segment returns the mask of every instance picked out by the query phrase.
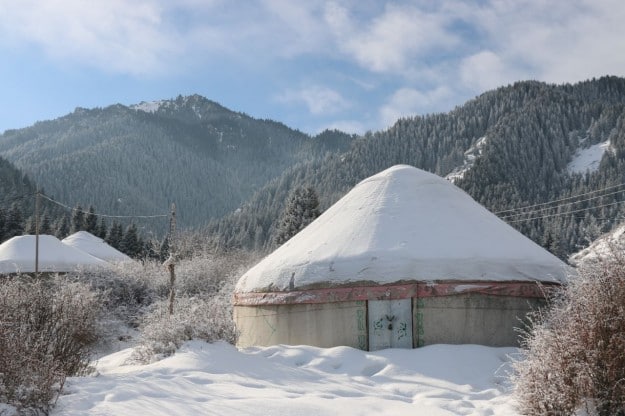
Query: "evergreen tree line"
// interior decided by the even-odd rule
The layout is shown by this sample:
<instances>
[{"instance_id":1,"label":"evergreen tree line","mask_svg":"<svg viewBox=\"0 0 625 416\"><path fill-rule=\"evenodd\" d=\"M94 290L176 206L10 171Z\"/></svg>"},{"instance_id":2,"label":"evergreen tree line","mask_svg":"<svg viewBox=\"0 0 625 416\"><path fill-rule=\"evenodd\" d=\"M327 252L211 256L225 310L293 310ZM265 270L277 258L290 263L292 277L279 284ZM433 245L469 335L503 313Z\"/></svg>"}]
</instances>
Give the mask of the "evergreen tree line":
<instances>
[{"instance_id":1,"label":"evergreen tree line","mask_svg":"<svg viewBox=\"0 0 625 416\"><path fill-rule=\"evenodd\" d=\"M159 111L145 112L121 105L92 109L78 109L69 115L50 121L40 122L28 128L8 131L0 136L0 153L33 178L60 201L90 201L103 212L116 215L157 214L168 209L170 201L175 200L180 211L178 222L181 227L198 227L237 208L257 190L295 163L320 158L326 154L346 150L353 137L337 131L328 131L313 137L274 121L254 119L244 114L234 112L202 97L195 95L162 102ZM139 226L152 224L138 221Z\"/></svg>"},{"instance_id":2,"label":"evergreen tree line","mask_svg":"<svg viewBox=\"0 0 625 416\"><path fill-rule=\"evenodd\" d=\"M167 237L162 241L144 239L140 234L137 226L133 221L125 227L119 222L113 221L109 228L105 217L99 217L93 206L89 206L88 210L84 210L80 205L76 206L70 217L64 213L54 220L46 209L36 223L34 214L25 218L23 205L15 201L7 211L0 207L0 243L13 237L24 235L34 235L38 230L40 235L54 235L61 240L71 234L81 231L85 231L104 240L108 244L132 258L141 259L148 257L162 260L168 256L168 244Z\"/></svg>"}]
</instances>

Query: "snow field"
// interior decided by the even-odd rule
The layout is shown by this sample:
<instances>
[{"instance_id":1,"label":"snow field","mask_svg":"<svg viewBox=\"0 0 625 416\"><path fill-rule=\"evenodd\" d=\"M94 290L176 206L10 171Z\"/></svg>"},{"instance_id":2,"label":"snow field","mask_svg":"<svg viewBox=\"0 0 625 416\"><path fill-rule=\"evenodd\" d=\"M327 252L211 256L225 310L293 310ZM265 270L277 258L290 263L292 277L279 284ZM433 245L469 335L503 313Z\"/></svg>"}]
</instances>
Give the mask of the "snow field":
<instances>
[{"instance_id":1,"label":"snow field","mask_svg":"<svg viewBox=\"0 0 625 416\"><path fill-rule=\"evenodd\" d=\"M306 346L287 346L257 347L240 350L224 342L210 344L200 341L188 341L175 355L148 365L126 364L133 350L127 349L101 358L96 364L97 371L95 376L71 378L51 415L112 415L135 414L166 415L371 415L516 415L507 375L510 370L510 356L517 353L516 348L496 348L473 345L437 345L416 349L392 349L373 352L365 352L347 347L321 348Z\"/></svg>"},{"instance_id":2,"label":"snow field","mask_svg":"<svg viewBox=\"0 0 625 416\"><path fill-rule=\"evenodd\" d=\"M572 161L568 164L567 168L570 173L585 173L588 171L592 172L596 171L599 167L600 162L605 152L610 149L611 144L609 140L596 144L584 149L578 149L573 157Z\"/></svg>"}]
</instances>

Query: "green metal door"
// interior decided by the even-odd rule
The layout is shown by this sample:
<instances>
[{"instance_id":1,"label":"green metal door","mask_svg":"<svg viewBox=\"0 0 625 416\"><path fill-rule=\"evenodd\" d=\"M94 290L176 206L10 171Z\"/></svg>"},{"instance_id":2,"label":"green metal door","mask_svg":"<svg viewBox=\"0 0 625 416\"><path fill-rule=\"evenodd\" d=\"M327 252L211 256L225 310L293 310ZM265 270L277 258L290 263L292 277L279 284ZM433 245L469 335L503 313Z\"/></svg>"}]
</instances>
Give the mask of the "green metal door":
<instances>
[{"instance_id":1,"label":"green metal door","mask_svg":"<svg viewBox=\"0 0 625 416\"><path fill-rule=\"evenodd\" d=\"M369 350L373 351L388 348L412 348L412 325L411 298L406 299L394 300L376 300L368 301L368 309L369 321L368 325L369 335Z\"/></svg>"}]
</instances>

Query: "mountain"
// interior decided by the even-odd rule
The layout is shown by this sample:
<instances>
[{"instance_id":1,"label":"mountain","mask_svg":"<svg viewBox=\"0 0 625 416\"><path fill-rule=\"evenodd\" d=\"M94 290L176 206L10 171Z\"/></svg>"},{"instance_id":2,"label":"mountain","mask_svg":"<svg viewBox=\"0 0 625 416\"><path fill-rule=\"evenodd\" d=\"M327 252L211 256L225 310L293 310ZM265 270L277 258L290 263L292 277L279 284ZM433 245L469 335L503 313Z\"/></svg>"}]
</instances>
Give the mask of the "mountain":
<instances>
[{"instance_id":1,"label":"mountain","mask_svg":"<svg viewBox=\"0 0 625 416\"><path fill-rule=\"evenodd\" d=\"M235 209L256 191L292 165L346 150L353 138L343 133L327 131L314 138L274 121L254 119L244 114L231 111L201 96L194 95L173 99L128 106L120 105L91 109L78 108L72 113L54 120L41 122L24 129L6 131L0 138L0 154L30 176L55 199L67 205L96 206L97 212L118 215L146 215L168 213L170 204L176 202L179 224L188 227L196 227ZM146 229L163 230L166 222L162 218L146 223Z\"/></svg>"},{"instance_id":2,"label":"mountain","mask_svg":"<svg viewBox=\"0 0 625 416\"><path fill-rule=\"evenodd\" d=\"M556 85L528 80L488 91L447 113L401 118L389 129L356 137L332 130L313 137L271 120L257 120L196 95L129 106L118 105L93 109L78 109L65 117L38 123L26 129L6 131L0 138L0 154L43 186L49 195L67 205L94 205L100 213L126 215L167 213L171 201L177 203L180 225L198 229L219 247L243 247L267 250L275 249L276 225L291 192L298 187L313 187L319 196L320 207L325 210L361 180L394 165L407 164L447 177L486 207L563 260L615 226L625 214L625 78L607 76L574 84ZM167 225L163 219L146 220L143 230L163 231Z\"/></svg>"},{"instance_id":3,"label":"mountain","mask_svg":"<svg viewBox=\"0 0 625 416\"><path fill-rule=\"evenodd\" d=\"M404 118L387 130L366 135L353 141L350 149L342 154L335 153L294 166L260 190L240 209L209 225L206 230L216 245L253 247L268 250L275 248L276 223L291 190L300 186L310 186L318 191L322 208L327 208L361 180L396 164L408 164L449 178L479 202L540 244L562 258L588 244L601 233L611 229L625 212L621 202L625 197L625 78L604 77L574 84L555 85L532 81L520 82L485 93L448 113ZM594 153L595 163L580 163L581 154L588 159L588 153ZM589 152L597 144L602 144L602 152ZM584 171L579 166L592 167Z\"/></svg>"}]
</instances>

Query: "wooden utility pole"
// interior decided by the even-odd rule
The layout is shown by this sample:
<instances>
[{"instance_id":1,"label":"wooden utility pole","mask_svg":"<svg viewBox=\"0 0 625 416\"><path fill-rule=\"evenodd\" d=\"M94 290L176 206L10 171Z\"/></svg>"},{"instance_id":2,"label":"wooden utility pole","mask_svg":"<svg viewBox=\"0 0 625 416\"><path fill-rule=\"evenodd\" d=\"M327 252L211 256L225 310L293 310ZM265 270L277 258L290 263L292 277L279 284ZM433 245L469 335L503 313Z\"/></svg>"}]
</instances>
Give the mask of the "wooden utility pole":
<instances>
[{"instance_id":1,"label":"wooden utility pole","mask_svg":"<svg viewBox=\"0 0 625 416\"><path fill-rule=\"evenodd\" d=\"M175 290L175 264L176 258L174 237L175 233L176 223L176 212L175 205L176 204L172 203L171 208L170 222L169 237L169 257L165 263L169 271L170 275L169 309L169 315L173 315L174 310Z\"/></svg>"},{"instance_id":2,"label":"wooden utility pole","mask_svg":"<svg viewBox=\"0 0 625 416\"><path fill-rule=\"evenodd\" d=\"M36 235L35 244L35 277L38 278L39 276L39 213L40 197L40 193L38 185L36 189L35 200L35 231Z\"/></svg>"}]
</instances>

